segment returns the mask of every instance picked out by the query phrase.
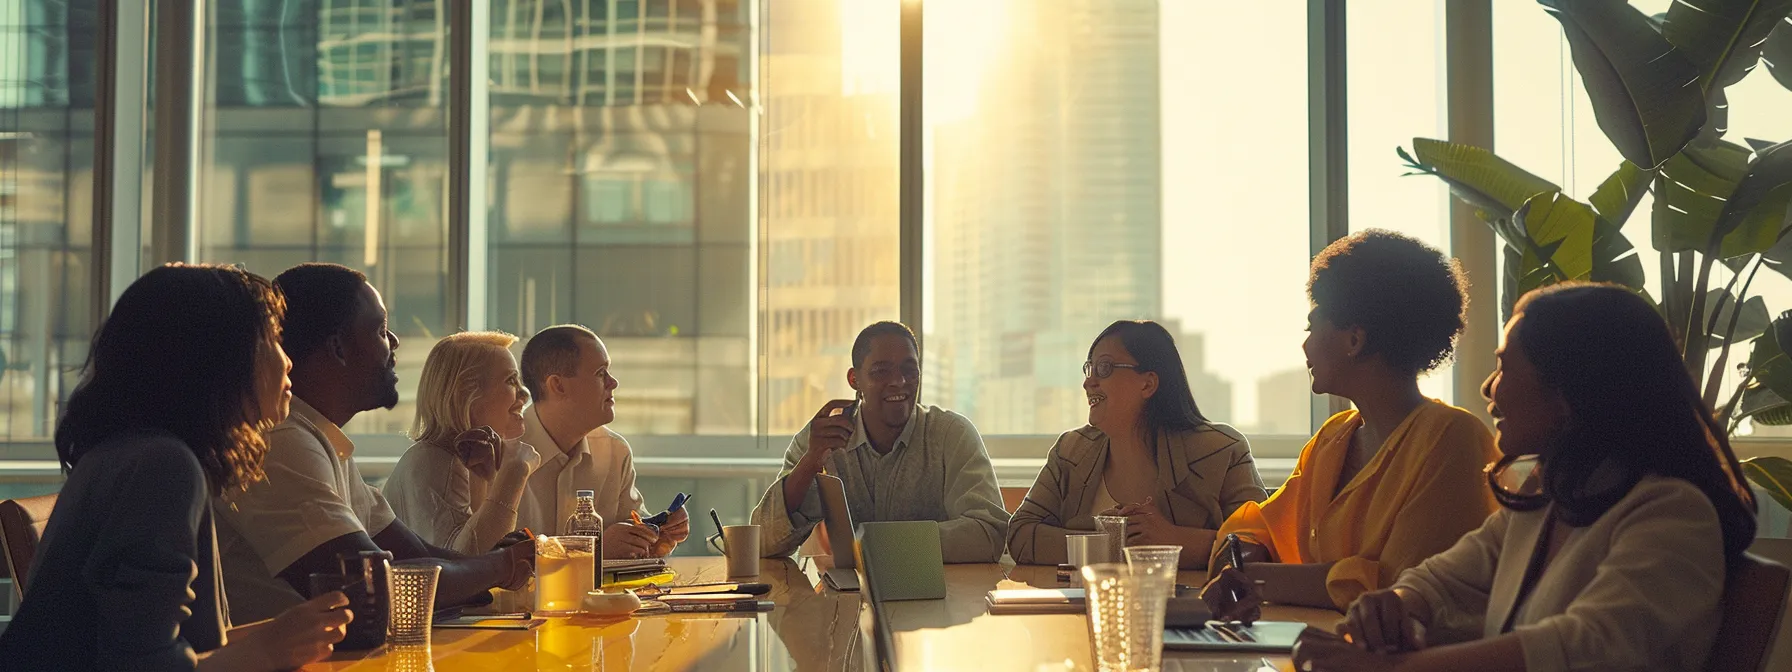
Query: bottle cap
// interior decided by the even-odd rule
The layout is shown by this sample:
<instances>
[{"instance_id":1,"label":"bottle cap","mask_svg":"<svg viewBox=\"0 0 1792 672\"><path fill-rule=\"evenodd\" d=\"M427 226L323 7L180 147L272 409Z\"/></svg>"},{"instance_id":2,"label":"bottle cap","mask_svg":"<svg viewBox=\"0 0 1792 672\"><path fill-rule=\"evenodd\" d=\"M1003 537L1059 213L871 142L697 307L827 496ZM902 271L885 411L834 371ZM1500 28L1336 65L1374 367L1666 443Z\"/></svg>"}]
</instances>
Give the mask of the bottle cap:
<instances>
[{"instance_id":1,"label":"bottle cap","mask_svg":"<svg viewBox=\"0 0 1792 672\"><path fill-rule=\"evenodd\" d=\"M576 490L576 497L595 497L595 491L593 490Z\"/></svg>"}]
</instances>

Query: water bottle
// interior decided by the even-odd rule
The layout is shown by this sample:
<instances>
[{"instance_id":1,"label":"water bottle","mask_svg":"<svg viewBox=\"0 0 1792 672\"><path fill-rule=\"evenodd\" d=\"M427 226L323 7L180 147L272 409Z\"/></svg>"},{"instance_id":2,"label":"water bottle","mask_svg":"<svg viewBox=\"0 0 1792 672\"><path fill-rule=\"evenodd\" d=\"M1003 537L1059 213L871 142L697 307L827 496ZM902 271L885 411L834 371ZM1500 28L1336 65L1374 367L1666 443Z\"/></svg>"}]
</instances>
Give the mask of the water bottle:
<instances>
[{"instance_id":1,"label":"water bottle","mask_svg":"<svg viewBox=\"0 0 1792 672\"><path fill-rule=\"evenodd\" d=\"M595 511L595 492L591 490L577 490L576 495L577 500L575 512L567 520L563 528L563 534L571 536L588 536L598 538L598 547L601 548L604 519Z\"/></svg>"}]
</instances>

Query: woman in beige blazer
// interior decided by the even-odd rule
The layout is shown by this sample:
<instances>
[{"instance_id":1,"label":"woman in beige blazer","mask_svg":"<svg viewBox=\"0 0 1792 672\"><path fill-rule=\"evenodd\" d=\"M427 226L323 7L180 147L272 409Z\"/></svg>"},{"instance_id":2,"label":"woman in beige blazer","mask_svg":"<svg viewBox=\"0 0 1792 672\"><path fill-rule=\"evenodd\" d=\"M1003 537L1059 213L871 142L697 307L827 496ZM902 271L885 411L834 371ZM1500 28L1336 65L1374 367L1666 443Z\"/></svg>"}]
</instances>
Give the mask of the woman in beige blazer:
<instances>
[{"instance_id":1,"label":"woman in beige blazer","mask_svg":"<svg viewBox=\"0 0 1792 672\"><path fill-rule=\"evenodd\" d=\"M1302 670L1702 670L1716 636L1727 567L1740 556L1755 536L1754 503L1720 426L1688 377L1666 324L1645 300L1618 286L1572 283L1532 292L1521 300L1508 324L1497 368L1484 387L1504 457L1488 480L1503 508L1453 547L1403 574L1391 589L1367 593L1351 605L1344 629L1352 642L1318 632L1304 636L1294 655Z\"/></svg>"},{"instance_id":2,"label":"woman in beige blazer","mask_svg":"<svg viewBox=\"0 0 1792 672\"><path fill-rule=\"evenodd\" d=\"M1089 406L1089 425L1062 434L1050 452L1043 470L1014 515L1007 531L1007 551L1018 564L1056 564L1066 562L1065 536L1073 531L1094 531L1094 515L1123 515L1129 518L1127 545L1169 544L1183 546L1182 566L1204 568L1217 529L1236 508L1248 501L1261 501L1267 496L1245 438L1230 426L1208 421L1198 409L1172 336L1159 324L1148 321L1118 321L1097 336L1084 365L1084 387Z\"/></svg>"}]
</instances>

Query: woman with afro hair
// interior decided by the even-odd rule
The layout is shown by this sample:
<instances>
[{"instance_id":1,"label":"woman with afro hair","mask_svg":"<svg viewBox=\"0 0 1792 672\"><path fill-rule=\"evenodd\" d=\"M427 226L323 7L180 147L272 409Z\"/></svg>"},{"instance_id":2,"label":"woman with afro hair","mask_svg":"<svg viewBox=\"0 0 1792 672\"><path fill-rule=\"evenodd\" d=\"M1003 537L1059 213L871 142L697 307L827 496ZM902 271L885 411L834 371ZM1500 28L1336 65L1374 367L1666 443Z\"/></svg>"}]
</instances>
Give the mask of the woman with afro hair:
<instances>
[{"instance_id":1,"label":"woman with afro hair","mask_svg":"<svg viewBox=\"0 0 1792 672\"><path fill-rule=\"evenodd\" d=\"M1422 395L1418 379L1447 360L1464 325L1465 280L1456 262L1413 238L1382 230L1366 230L1334 242L1313 259L1308 286L1311 309L1304 348L1315 394L1330 394L1350 400L1355 408L1332 416L1306 445L1290 478L1263 504L1247 503L1234 512L1218 532L1211 569L1216 577L1203 594L1219 618L1254 619L1259 601L1342 610L1360 594L1389 587L1403 571L1444 550L1481 524L1498 506L1484 485L1484 468L1498 458L1491 433L1473 414ZM1229 571L1228 535L1236 535L1244 568Z\"/></svg>"}]
</instances>

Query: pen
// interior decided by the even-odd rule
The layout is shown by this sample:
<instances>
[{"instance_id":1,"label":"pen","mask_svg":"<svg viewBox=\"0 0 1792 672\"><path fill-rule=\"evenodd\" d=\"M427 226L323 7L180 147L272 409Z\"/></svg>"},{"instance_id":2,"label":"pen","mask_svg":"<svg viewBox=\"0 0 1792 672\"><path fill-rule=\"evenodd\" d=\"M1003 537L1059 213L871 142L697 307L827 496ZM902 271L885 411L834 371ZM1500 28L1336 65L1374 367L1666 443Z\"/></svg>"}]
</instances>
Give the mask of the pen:
<instances>
[{"instance_id":1,"label":"pen","mask_svg":"<svg viewBox=\"0 0 1792 672\"><path fill-rule=\"evenodd\" d=\"M629 513L633 523L638 526L646 527L657 532L659 528L659 526L648 523L643 520L637 511L631 510Z\"/></svg>"},{"instance_id":2,"label":"pen","mask_svg":"<svg viewBox=\"0 0 1792 672\"><path fill-rule=\"evenodd\" d=\"M713 507L709 512L715 527L718 537L721 537L723 530L723 526L715 509Z\"/></svg>"},{"instance_id":3,"label":"pen","mask_svg":"<svg viewBox=\"0 0 1792 672\"><path fill-rule=\"evenodd\" d=\"M1240 548L1241 542L1239 537L1235 534L1228 534L1226 540L1229 564L1243 573L1244 563ZM1230 593L1234 603L1242 601L1242 595L1239 589L1233 588Z\"/></svg>"},{"instance_id":4,"label":"pen","mask_svg":"<svg viewBox=\"0 0 1792 672\"><path fill-rule=\"evenodd\" d=\"M715 613L748 612L760 611L764 609L763 604L769 604L768 602L752 600L741 600L736 602L717 604L667 604L672 613Z\"/></svg>"}]
</instances>

